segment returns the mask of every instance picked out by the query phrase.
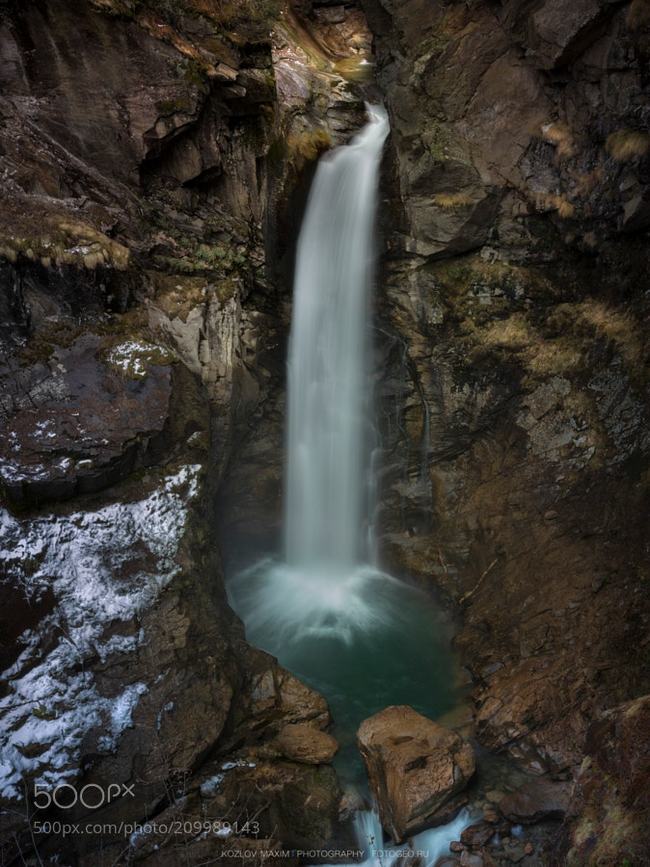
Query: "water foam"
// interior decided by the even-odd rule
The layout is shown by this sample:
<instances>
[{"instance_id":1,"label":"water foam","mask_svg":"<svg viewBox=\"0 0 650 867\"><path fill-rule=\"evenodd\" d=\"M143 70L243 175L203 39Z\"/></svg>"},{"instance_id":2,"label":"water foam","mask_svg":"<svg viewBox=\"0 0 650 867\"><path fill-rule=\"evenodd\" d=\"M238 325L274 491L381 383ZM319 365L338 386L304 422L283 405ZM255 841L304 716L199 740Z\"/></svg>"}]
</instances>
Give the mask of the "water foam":
<instances>
[{"instance_id":1,"label":"water foam","mask_svg":"<svg viewBox=\"0 0 650 867\"><path fill-rule=\"evenodd\" d=\"M414 591L391 576L368 565L358 567L349 572L337 571L327 564L305 569L266 559L239 574L228 585L231 604L243 619L250 639L267 643L263 636L275 636L273 651L280 652L283 645L296 644L306 639L335 638L350 644L358 634L370 634L403 621L403 596Z\"/></svg>"}]
</instances>

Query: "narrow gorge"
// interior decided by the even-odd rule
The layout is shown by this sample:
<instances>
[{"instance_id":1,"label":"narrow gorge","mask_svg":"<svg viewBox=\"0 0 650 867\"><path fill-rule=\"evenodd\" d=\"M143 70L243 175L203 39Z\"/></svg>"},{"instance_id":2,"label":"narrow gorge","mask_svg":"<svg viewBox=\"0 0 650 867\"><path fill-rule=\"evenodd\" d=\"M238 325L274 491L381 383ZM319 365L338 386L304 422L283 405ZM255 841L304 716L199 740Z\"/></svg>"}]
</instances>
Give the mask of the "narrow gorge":
<instances>
[{"instance_id":1,"label":"narrow gorge","mask_svg":"<svg viewBox=\"0 0 650 867\"><path fill-rule=\"evenodd\" d=\"M650 2L642 0L0 0L0 497L0 864L73 867L362 863L367 867L644 866L650 862L650 749L649 456Z\"/></svg>"}]
</instances>

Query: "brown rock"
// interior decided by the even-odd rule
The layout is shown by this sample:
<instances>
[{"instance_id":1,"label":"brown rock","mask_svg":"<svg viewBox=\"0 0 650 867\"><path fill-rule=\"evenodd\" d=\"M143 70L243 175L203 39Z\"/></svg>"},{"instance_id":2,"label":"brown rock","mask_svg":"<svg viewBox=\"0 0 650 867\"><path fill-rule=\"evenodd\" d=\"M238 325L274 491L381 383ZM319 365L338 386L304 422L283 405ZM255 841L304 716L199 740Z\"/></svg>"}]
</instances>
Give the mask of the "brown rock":
<instances>
[{"instance_id":1,"label":"brown rock","mask_svg":"<svg viewBox=\"0 0 650 867\"><path fill-rule=\"evenodd\" d=\"M68 347L58 348L52 357L53 374L38 364L26 369L23 375L34 393L29 400L17 401L13 412L0 427L0 484L9 500L18 507L100 490L126 477L144 458L151 461L171 412L173 383L171 357L163 348L152 343L131 339L116 343L110 351L103 350L99 335L85 334ZM185 376L184 388L192 387Z\"/></svg>"},{"instance_id":2,"label":"brown rock","mask_svg":"<svg viewBox=\"0 0 650 867\"><path fill-rule=\"evenodd\" d=\"M598 32L595 25L603 16L603 5L595 0L578 0L570 5L561 0L546 0L531 16L530 26L534 60L543 68L551 68L565 63L592 41Z\"/></svg>"},{"instance_id":3,"label":"brown rock","mask_svg":"<svg viewBox=\"0 0 650 867\"><path fill-rule=\"evenodd\" d=\"M531 823L546 819L558 819L563 818L566 812L569 800L571 787L569 783L558 783L543 779L531 781L512 793L507 795L501 800L499 806L505 817L514 822Z\"/></svg>"},{"instance_id":4,"label":"brown rock","mask_svg":"<svg viewBox=\"0 0 650 867\"><path fill-rule=\"evenodd\" d=\"M650 786L650 694L608 710L592 723L588 733L585 758L579 771L563 829L563 837L559 850L558 863L567 863L572 860L576 863L646 863L650 845Z\"/></svg>"},{"instance_id":5,"label":"brown rock","mask_svg":"<svg viewBox=\"0 0 650 867\"><path fill-rule=\"evenodd\" d=\"M391 706L363 722L357 734L358 742L368 772L371 788L377 800L382 824L395 840L400 841L418 829L441 822L441 811L456 794L461 791L474 773L475 763L472 747L457 734L426 718L407 706Z\"/></svg>"},{"instance_id":6,"label":"brown rock","mask_svg":"<svg viewBox=\"0 0 650 867\"><path fill-rule=\"evenodd\" d=\"M493 827L483 822L479 822L469 826L461 833L461 839L464 844L473 848L479 848L487 843L496 831Z\"/></svg>"},{"instance_id":7,"label":"brown rock","mask_svg":"<svg viewBox=\"0 0 650 867\"><path fill-rule=\"evenodd\" d=\"M338 743L334 737L307 724L292 724L282 727L273 744L284 757L290 760L308 764L325 764L330 762L338 750Z\"/></svg>"}]
</instances>

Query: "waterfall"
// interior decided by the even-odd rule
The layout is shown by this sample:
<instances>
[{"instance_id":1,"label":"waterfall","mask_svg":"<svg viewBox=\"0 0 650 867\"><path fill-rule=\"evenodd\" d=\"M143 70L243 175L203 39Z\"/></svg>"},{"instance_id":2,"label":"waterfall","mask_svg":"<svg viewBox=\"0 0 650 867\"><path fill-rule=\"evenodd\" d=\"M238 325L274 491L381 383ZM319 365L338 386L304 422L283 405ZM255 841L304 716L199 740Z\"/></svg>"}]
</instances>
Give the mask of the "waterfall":
<instances>
[{"instance_id":1,"label":"waterfall","mask_svg":"<svg viewBox=\"0 0 650 867\"><path fill-rule=\"evenodd\" d=\"M371 565L373 540L370 524L370 504L377 461L373 451L368 329L375 246L373 239L382 148L389 130L386 112L380 106L367 106L368 122L351 142L321 157L315 174L297 247L293 312L288 361L288 409L284 528L285 538L284 561L258 563L229 583L232 606L242 615L250 638L286 659L287 645L299 643L304 637L332 637L350 644L356 635L388 626L405 626L401 584Z\"/></svg>"},{"instance_id":2,"label":"waterfall","mask_svg":"<svg viewBox=\"0 0 650 867\"><path fill-rule=\"evenodd\" d=\"M288 364L288 397L287 476L285 511L285 553L288 565L297 569L327 572L332 580L349 575L367 556L367 487L364 480L370 468L368 403L369 383L367 334L369 297L373 265L373 231L377 202L378 175L383 144L388 133L388 120L382 107L368 107L369 122L349 145L339 148L321 159L314 179L298 244L294 291L294 305Z\"/></svg>"},{"instance_id":3,"label":"waterfall","mask_svg":"<svg viewBox=\"0 0 650 867\"><path fill-rule=\"evenodd\" d=\"M453 688L444 627L431 601L423 593L379 570L373 563L373 536L370 516L379 450L373 447L368 329L373 268L373 235L381 154L389 128L384 109L368 106L369 122L349 144L333 151L319 160L298 243L288 367L288 409L283 560L268 558L235 575L227 585L231 603L244 621L248 640L278 657L282 664L328 698L341 748L334 762L342 778L355 788L363 778L363 768L354 738L361 720L392 704L408 704L434 719L453 707ZM395 867L415 853L402 847L385 847L378 813L359 812L354 825L366 867ZM464 813L448 826L427 831L415 838L421 864L431 867L468 821Z\"/></svg>"}]
</instances>

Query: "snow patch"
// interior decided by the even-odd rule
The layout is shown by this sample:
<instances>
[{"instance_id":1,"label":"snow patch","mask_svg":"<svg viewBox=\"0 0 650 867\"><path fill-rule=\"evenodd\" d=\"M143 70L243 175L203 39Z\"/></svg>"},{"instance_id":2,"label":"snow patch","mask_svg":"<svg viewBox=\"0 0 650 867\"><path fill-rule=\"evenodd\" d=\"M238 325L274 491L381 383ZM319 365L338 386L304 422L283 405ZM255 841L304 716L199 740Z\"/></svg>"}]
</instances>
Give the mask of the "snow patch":
<instances>
[{"instance_id":1,"label":"snow patch","mask_svg":"<svg viewBox=\"0 0 650 867\"><path fill-rule=\"evenodd\" d=\"M225 778L225 774L221 773L217 773L203 782L200 786L200 793L202 797L208 798L214 796L220 788L221 784Z\"/></svg>"},{"instance_id":2,"label":"snow patch","mask_svg":"<svg viewBox=\"0 0 650 867\"><path fill-rule=\"evenodd\" d=\"M256 763L242 759L235 759L237 760L228 761L221 763L221 771L203 781L200 786L200 792L201 796L206 798L213 797L219 789L226 776L226 772L239 768L256 768Z\"/></svg>"},{"instance_id":3,"label":"snow patch","mask_svg":"<svg viewBox=\"0 0 650 867\"><path fill-rule=\"evenodd\" d=\"M142 379L147 376L147 365L152 362L160 361L162 352L161 348L155 345L135 340L127 340L113 347L107 357L107 362L123 374L131 378Z\"/></svg>"},{"instance_id":4,"label":"snow patch","mask_svg":"<svg viewBox=\"0 0 650 867\"><path fill-rule=\"evenodd\" d=\"M22 799L25 778L50 786L78 775L80 746L83 738L93 727L102 729L99 750L114 751L123 731L131 725L133 712L148 685L141 683L129 684L119 696L101 696L86 663L98 656L103 662L111 654L132 652L146 640L142 629L134 635L105 634L110 623L130 622L151 605L180 569L175 559L185 528L188 502L197 495L200 465L188 465L163 480L161 486L143 500L109 505L94 512L80 512L21 521L0 509L0 569L4 580L22 589L29 600L36 601L47 589L53 593L58 606L41 621L37 630L26 630L19 639L23 648L15 664L1 675L7 686L7 695L0 700L0 727L4 731L0 752L0 794L9 799Z\"/></svg>"},{"instance_id":5,"label":"snow patch","mask_svg":"<svg viewBox=\"0 0 650 867\"><path fill-rule=\"evenodd\" d=\"M162 724L163 717L165 713L171 713L175 706L173 701L171 701L166 703L157 715L156 722L156 731L160 731Z\"/></svg>"},{"instance_id":6,"label":"snow patch","mask_svg":"<svg viewBox=\"0 0 650 867\"><path fill-rule=\"evenodd\" d=\"M233 769L242 767L251 768L255 768L257 764L241 759L236 759L238 760L224 762L221 766L221 770L227 771Z\"/></svg>"}]
</instances>

